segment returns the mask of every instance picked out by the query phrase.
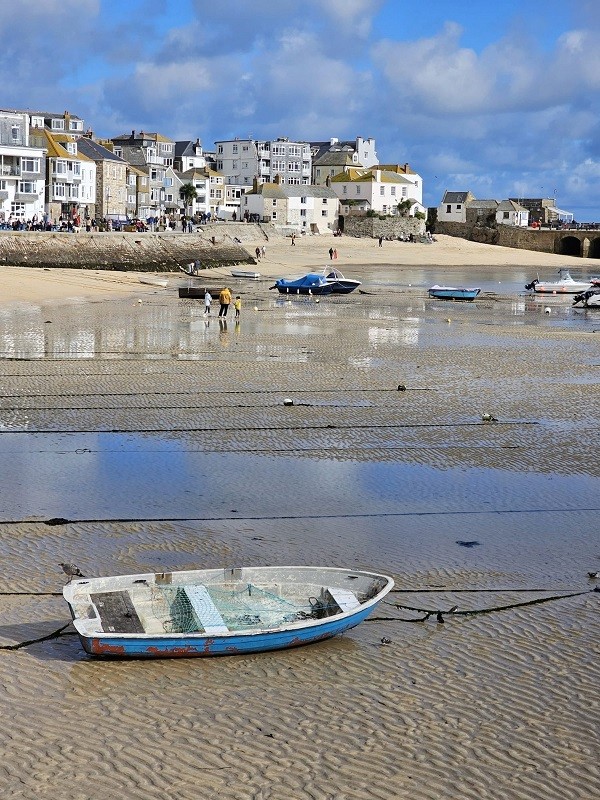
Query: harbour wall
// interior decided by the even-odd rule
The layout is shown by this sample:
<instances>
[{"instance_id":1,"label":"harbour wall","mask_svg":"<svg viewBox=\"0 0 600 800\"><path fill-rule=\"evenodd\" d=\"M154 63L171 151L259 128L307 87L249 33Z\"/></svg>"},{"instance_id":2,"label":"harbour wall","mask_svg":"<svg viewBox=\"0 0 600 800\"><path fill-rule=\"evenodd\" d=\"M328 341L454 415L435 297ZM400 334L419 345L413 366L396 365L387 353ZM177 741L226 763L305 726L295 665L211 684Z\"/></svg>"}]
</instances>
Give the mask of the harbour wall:
<instances>
[{"instance_id":1,"label":"harbour wall","mask_svg":"<svg viewBox=\"0 0 600 800\"><path fill-rule=\"evenodd\" d=\"M346 215L344 219L344 235L362 238L370 238L389 237L396 239L401 236L419 236L425 233L425 222L416 218L397 216L380 218L355 215Z\"/></svg>"},{"instance_id":2,"label":"harbour wall","mask_svg":"<svg viewBox=\"0 0 600 800\"><path fill-rule=\"evenodd\" d=\"M586 258L600 258L600 230L543 230L514 227L506 225L488 226L475 224L437 221L435 225L435 233L467 239L467 240L513 248Z\"/></svg>"},{"instance_id":3,"label":"harbour wall","mask_svg":"<svg viewBox=\"0 0 600 800\"><path fill-rule=\"evenodd\" d=\"M202 227L201 232L188 233L172 232L166 233L81 232L74 233L52 232L0 231L0 265L107 270L169 272L196 260L205 268L229 266L255 263L254 259L243 245L244 241L268 240L270 235L278 235L273 231L268 231L265 225L221 223Z\"/></svg>"}]
</instances>

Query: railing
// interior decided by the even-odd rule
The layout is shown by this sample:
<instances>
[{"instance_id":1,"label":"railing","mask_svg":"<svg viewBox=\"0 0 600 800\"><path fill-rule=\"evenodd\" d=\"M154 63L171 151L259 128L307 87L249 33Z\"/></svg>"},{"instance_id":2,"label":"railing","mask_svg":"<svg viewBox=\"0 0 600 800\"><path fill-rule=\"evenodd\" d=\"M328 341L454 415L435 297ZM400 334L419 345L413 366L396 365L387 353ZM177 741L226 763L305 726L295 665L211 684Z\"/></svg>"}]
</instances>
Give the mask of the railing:
<instances>
[{"instance_id":1,"label":"railing","mask_svg":"<svg viewBox=\"0 0 600 800\"><path fill-rule=\"evenodd\" d=\"M21 176L21 171L20 167L7 165L0 165L0 175L7 176Z\"/></svg>"}]
</instances>

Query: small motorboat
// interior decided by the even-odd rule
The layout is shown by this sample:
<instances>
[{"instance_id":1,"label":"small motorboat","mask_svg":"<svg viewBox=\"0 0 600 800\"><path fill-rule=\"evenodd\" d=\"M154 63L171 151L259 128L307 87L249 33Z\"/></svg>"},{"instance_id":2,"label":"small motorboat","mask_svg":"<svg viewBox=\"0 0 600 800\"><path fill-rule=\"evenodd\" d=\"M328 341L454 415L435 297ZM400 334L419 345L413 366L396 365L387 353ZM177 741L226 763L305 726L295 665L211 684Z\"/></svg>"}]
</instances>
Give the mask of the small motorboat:
<instances>
[{"instance_id":1,"label":"small motorboat","mask_svg":"<svg viewBox=\"0 0 600 800\"><path fill-rule=\"evenodd\" d=\"M361 285L361 281L344 277L344 276L337 268L328 268L326 267L323 272L325 279L332 287L331 292L339 294L347 294L353 291Z\"/></svg>"},{"instance_id":2,"label":"small motorboat","mask_svg":"<svg viewBox=\"0 0 600 800\"><path fill-rule=\"evenodd\" d=\"M590 280L584 281L577 281L572 278L568 269L560 269L558 272L559 276L558 280L552 281L540 281L539 278L535 278L529 283L525 285L525 290L532 290L536 293L553 294L575 294L583 292L591 288L592 284Z\"/></svg>"},{"instance_id":3,"label":"small motorboat","mask_svg":"<svg viewBox=\"0 0 600 800\"><path fill-rule=\"evenodd\" d=\"M258 272L246 270L236 270L232 269L230 273L232 277L246 279L254 280L258 280L262 275Z\"/></svg>"},{"instance_id":4,"label":"small motorboat","mask_svg":"<svg viewBox=\"0 0 600 800\"><path fill-rule=\"evenodd\" d=\"M573 306L578 305L580 302L585 308L600 307L600 284L598 285L594 285L589 289L581 293L574 296L573 301Z\"/></svg>"},{"instance_id":5,"label":"small motorboat","mask_svg":"<svg viewBox=\"0 0 600 800\"><path fill-rule=\"evenodd\" d=\"M462 300L473 301L479 294L482 289L473 287L469 288L461 287L452 287L435 285L428 289L429 297L437 299L450 300Z\"/></svg>"},{"instance_id":6,"label":"small motorboat","mask_svg":"<svg viewBox=\"0 0 600 800\"><path fill-rule=\"evenodd\" d=\"M158 287L163 287L163 288L168 286L168 279L153 277L139 277L139 282L148 285Z\"/></svg>"},{"instance_id":7,"label":"small motorboat","mask_svg":"<svg viewBox=\"0 0 600 800\"><path fill-rule=\"evenodd\" d=\"M310 294L317 295L330 294L334 291L332 283L328 282L322 273L309 273L298 279L278 279L269 289L276 289L282 294L289 294L306 295Z\"/></svg>"},{"instance_id":8,"label":"small motorboat","mask_svg":"<svg viewBox=\"0 0 600 800\"><path fill-rule=\"evenodd\" d=\"M63 588L63 595L69 606L75 628L85 652L95 655L144 658L206 656L251 653L288 648L327 639L356 626L368 616L394 586L393 580L387 576L349 569L300 566L276 566L198 570L140 574L72 580Z\"/></svg>"}]
</instances>

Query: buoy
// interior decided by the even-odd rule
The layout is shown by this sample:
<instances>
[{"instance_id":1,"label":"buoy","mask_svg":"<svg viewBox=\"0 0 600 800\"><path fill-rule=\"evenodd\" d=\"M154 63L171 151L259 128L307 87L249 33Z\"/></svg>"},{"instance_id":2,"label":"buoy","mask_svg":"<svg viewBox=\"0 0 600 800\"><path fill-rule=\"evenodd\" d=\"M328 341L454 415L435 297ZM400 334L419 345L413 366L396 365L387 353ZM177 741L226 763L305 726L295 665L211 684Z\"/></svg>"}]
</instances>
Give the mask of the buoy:
<instances>
[{"instance_id":1,"label":"buoy","mask_svg":"<svg viewBox=\"0 0 600 800\"><path fill-rule=\"evenodd\" d=\"M293 406L293 400L290 398L285 398L283 401L283 405L286 406Z\"/></svg>"},{"instance_id":2,"label":"buoy","mask_svg":"<svg viewBox=\"0 0 600 800\"><path fill-rule=\"evenodd\" d=\"M138 304L142 304L143 300L142 302L142 299L138 299Z\"/></svg>"},{"instance_id":3,"label":"buoy","mask_svg":"<svg viewBox=\"0 0 600 800\"><path fill-rule=\"evenodd\" d=\"M318 298L317 299L316 297L315 302L318 303L320 302Z\"/></svg>"},{"instance_id":4,"label":"buoy","mask_svg":"<svg viewBox=\"0 0 600 800\"><path fill-rule=\"evenodd\" d=\"M254 306L254 311L258 311L258 307L256 306Z\"/></svg>"},{"instance_id":5,"label":"buoy","mask_svg":"<svg viewBox=\"0 0 600 800\"><path fill-rule=\"evenodd\" d=\"M551 313L551 309L550 307L546 307L545 306L544 311L546 314L550 314Z\"/></svg>"},{"instance_id":6,"label":"buoy","mask_svg":"<svg viewBox=\"0 0 600 800\"><path fill-rule=\"evenodd\" d=\"M446 321L447 323L451 323L451 319L449 318L447 318Z\"/></svg>"}]
</instances>

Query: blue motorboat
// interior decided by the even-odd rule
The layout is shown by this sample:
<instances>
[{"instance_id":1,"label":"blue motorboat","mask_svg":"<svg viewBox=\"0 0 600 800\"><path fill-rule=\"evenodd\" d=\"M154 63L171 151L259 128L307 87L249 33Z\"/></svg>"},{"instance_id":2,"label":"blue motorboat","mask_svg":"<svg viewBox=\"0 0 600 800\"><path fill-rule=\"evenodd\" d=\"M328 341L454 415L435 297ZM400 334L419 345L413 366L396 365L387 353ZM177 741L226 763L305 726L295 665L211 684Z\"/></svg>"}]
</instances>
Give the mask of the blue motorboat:
<instances>
[{"instance_id":1,"label":"blue motorboat","mask_svg":"<svg viewBox=\"0 0 600 800\"><path fill-rule=\"evenodd\" d=\"M314 295L331 294L333 291L333 286L322 273L309 273L298 279L278 279L270 289L277 289L281 294Z\"/></svg>"},{"instance_id":2,"label":"blue motorboat","mask_svg":"<svg viewBox=\"0 0 600 800\"><path fill-rule=\"evenodd\" d=\"M63 594L70 608L74 626L85 651L91 655L146 658L204 656L252 653L288 648L327 639L356 626L368 616L394 586L393 580L386 576L368 572L325 567L275 566L182 571L80 579L73 580L64 587Z\"/></svg>"},{"instance_id":3,"label":"blue motorboat","mask_svg":"<svg viewBox=\"0 0 600 800\"><path fill-rule=\"evenodd\" d=\"M451 287L434 285L428 291L429 297L437 299L452 300L463 300L472 301L478 296L481 290L480 288Z\"/></svg>"},{"instance_id":4,"label":"blue motorboat","mask_svg":"<svg viewBox=\"0 0 600 800\"><path fill-rule=\"evenodd\" d=\"M325 268L323 274L326 280L331 286L331 293L338 294L347 294L353 291L361 285L361 281L354 279L346 278L337 268Z\"/></svg>"}]
</instances>

